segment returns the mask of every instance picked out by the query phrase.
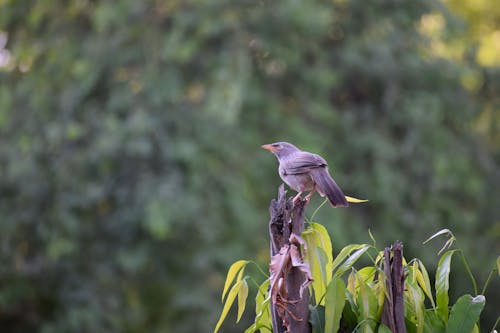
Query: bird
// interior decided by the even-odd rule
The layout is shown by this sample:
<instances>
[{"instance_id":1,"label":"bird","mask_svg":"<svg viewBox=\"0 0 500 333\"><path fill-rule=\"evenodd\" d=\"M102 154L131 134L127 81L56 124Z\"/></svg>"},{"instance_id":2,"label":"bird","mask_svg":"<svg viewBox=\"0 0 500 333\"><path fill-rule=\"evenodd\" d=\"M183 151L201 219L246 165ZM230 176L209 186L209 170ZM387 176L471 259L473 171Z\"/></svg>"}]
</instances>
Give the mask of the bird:
<instances>
[{"instance_id":1,"label":"bird","mask_svg":"<svg viewBox=\"0 0 500 333\"><path fill-rule=\"evenodd\" d=\"M329 173L327 163L322 156L301 150L292 144L287 142L277 142L260 146L271 152L277 157L279 164L278 172L281 178L289 187L298 193L293 199L294 206L300 200L304 191L311 191L306 195L305 200L309 201L313 193L317 191L323 198L325 195L333 207L348 207L348 202L343 192L333 179Z\"/></svg>"}]
</instances>

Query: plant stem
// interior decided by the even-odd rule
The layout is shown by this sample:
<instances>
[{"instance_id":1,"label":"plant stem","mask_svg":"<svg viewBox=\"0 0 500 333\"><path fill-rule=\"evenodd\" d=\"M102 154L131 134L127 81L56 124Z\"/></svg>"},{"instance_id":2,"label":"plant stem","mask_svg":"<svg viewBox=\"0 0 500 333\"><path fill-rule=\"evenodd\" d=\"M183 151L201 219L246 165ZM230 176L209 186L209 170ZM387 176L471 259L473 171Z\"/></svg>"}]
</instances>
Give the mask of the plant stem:
<instances>
[{"instance_id":1,"label":"plant stem","mask_svg":"<svg viewBox=\"0 0 500 333\"><path fill-rule=\"evenodd\" d=\"M462 250L460 250L461 257L464 264L466 270L470 278L473 285L475 295L478 295L478 291L477 284L474 277L472 273L465 257Z\"/></svg>"},{"instance_id":2,"label":"plant stem","mask_svg":"<svg viewBox=\"0 0 500 333\"><path fill-rule=\"evenodd\" d=\"M492 269L489 274L484 286L481 292L482 295L484 295L486 291L487 287L488 286L492 276L493 276L493 274L496 269Z\"/></svg>"},{"instance_id":3,"label":"plant stem","mask_svg":"<svg viewBox=\"0 0 500 333\"><path fill-rule=\"evenodd\" d=\"M326 197L325 199L316 209L313 213L310 219L311 223L313 219L316 214L319 210L328 200Z\"/></svg>"}]
</instances>

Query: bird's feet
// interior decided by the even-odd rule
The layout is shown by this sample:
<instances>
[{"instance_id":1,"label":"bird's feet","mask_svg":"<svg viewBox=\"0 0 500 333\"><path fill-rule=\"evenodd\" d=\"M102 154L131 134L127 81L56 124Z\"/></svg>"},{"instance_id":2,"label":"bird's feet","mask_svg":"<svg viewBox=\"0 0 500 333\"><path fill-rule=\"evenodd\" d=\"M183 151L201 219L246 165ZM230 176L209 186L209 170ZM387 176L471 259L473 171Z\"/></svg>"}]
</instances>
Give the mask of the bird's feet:
<instances>
[{"instance_id":1,"label":"bird's feet","mask_svg":"<svg viewBox=\"0 0 500 333\"><path fill-rule=\"evenodd\" d=\"M300 192L293 198L292 202L294 207L297 203L298 202L302 200L302 197L301 199L302 192Z\"/></svg>"},{"instance_id":2,"label":"bird's feet","mask_svg":"<svg viewBox=\"0 0 500 333\"><path fill-rule=\"evenodd\" d=\"M307 201L305 202L309 202L311 197L315 191L314 187L306 196L304 199Z\"/></svg>"}]
</instances>

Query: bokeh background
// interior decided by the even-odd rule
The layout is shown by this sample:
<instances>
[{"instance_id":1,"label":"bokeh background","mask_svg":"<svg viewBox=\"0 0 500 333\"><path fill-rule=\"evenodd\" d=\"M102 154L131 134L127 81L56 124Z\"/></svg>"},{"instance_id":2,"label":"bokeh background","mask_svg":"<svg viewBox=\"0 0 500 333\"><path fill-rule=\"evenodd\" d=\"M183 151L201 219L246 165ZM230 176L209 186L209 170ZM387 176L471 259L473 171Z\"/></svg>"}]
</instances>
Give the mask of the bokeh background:
<instances>
[{"instance_id":1,"label":"bokeh background","mask_svg":"<svg viewBox=\"0 0 500 333\"><path fill-rule=\"evenodd\" d=\"M427 237L444 227L453 230L481 287L500 252L500 6L493 0L463 0L367 1L361 0L267 1L195 0L47 1L1 0L0 9L0 332L211 332L221 310L220 294L228 266L237 259L254 259L265 271L268 258L268 205L280 185L275 158L258 146L282 139L326 157L335 178L347 194L371 200L342 210L324 206L315 218L330 230L335 252L348 243L370 242L369 228L381 249L398 239L404 241L406 258L420 257L432 272L445 239L422 244ZM486 294L487 304L482 320L484 331L492 326L500 311L500 282L496 275ZM457 256L452 267L451 298L474 291ZM254 315L249 309L240 324L225 323L223 332L242 332ZM308 214L322 202L315 197Z\"/></svg>"}]
</instances>

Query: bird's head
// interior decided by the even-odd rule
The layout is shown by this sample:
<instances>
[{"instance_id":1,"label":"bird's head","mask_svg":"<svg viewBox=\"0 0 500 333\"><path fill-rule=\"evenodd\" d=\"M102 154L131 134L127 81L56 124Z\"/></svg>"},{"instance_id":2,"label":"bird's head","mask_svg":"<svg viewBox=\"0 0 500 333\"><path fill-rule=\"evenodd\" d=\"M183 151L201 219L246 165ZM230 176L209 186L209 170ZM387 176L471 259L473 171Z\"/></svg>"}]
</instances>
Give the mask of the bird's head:
<instances>
[{"instance_id":1,"label":"bird's head","mask_svg":"<svg viewBox=\"0 0 500 333\"><path fill-rule=\"evenodd\" d=\"M300 151L296 146L287 142L277 142L275 143L263 145L261 146L262 148L270 151L279 158L295 152Z\"/></svg>"}]
</instances>

